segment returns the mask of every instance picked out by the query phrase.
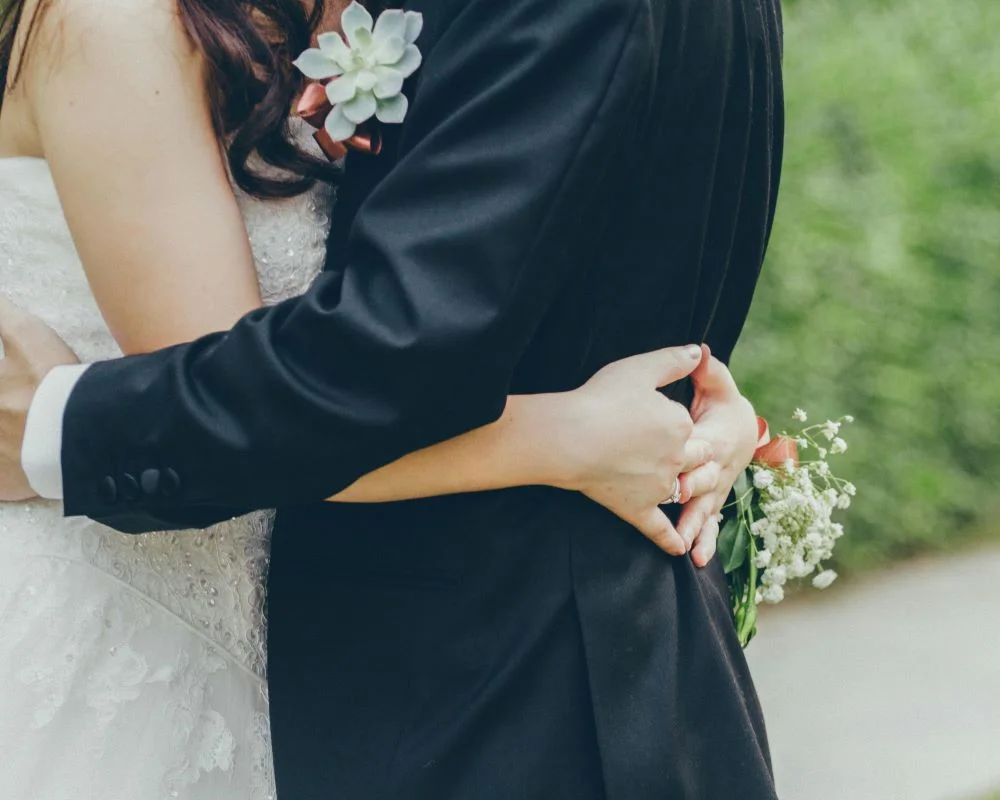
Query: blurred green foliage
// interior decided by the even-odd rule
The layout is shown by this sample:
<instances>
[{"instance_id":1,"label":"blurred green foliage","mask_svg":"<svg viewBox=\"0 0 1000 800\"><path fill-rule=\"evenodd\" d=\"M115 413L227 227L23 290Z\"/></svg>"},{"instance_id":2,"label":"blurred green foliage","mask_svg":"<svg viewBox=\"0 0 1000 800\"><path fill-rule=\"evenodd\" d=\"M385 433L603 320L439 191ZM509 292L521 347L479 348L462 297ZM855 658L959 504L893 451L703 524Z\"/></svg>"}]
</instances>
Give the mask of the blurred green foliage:
<instances>
[{"instance_id":1,"label":"blurred green foliage","mask_svg":"<svg viewBox=\"0 0 1000 800\"><path fill-rule=\"evenodd\" d=\"M840 568L851 571L982 535L1000 536L998 482L1000 471L1000 46L999 0L785 0L786 157L777 221L764 275L747 330L732 366L745 391L780 430L795 405L809 409L812 420L849 413L859 420L846 431L852 449L833 464L838 473L860 485L858 503L844 518L849 534L838 544Z\"/></svg>"}]
</instances>

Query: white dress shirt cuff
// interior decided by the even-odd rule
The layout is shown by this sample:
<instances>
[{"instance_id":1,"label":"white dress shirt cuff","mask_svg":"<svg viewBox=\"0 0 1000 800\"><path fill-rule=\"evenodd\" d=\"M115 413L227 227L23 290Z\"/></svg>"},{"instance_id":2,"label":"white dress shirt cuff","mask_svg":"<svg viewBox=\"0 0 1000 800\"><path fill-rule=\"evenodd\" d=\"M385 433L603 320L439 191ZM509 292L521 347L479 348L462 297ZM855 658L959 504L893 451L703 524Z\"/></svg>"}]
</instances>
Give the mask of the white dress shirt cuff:
<instances>
[{"instance_id":1,"label":"white dress shirt cuff","mask_svg":"<svg viewBox=\"0 0 1000 800\"><path fill-rule=\"evenodd\" d=\"M63 417L70 396L76 384L89 365L74 365L53 368L45 377L36 391L28 412L21 454L22 467L33 490L41 497L54 500L63 499L63 483L61 458Z\"/></svg>"}]
</instances>

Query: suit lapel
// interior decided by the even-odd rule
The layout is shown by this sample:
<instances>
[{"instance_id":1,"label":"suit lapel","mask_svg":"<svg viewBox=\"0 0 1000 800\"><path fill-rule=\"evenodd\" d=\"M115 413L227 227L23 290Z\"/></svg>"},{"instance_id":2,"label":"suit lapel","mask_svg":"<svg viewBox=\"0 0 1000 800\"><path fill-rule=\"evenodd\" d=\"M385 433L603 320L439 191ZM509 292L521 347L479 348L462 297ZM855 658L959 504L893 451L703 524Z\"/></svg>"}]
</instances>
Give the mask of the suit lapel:
<instances>
[{"instance_id":1,"label":"suit lapel","mask_svg":"<svg viewBox=\"0 0 1000 800\"><path fill-rule=\"evenodd\" d=\"M346 157L343 176L339 185L327 247L325 271L343 271L347 250L347 246L355 218L362 204L397 163L399 143L406 122L402 125L388 125L383 127L383 148L378 157L352 151ZM424 15L424 28L417 43L426 61L446 25L446 3L441 0L413 0L405 3L387 1L386 6L418 11ZM422 67L405 83L404 92L412 103L419 86Z\"/></svg>"}]
</instances>

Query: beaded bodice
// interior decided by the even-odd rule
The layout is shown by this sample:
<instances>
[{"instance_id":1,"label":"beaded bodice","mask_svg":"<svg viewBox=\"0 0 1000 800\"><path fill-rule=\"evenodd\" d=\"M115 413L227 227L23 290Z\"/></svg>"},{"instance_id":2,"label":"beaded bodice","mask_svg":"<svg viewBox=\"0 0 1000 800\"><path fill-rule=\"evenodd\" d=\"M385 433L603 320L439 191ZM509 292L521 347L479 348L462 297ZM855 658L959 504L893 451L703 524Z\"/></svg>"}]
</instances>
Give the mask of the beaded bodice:
<instances>
[{"instance_id":1,"label":"beaded bodice","mask_svg":"<svg viewBox=\"0 0 1000 800\"><path fill-rule=\"evenodd\" d=\"M170 612L242 666L262 677L265 666L263 608L270 516L266 511L227 522L206 531L126 536L86 520L63 520L59 503L38 502L0 507L0 551L9 555L47 556L58 561L83 562ZM72 346L85 363L121 355L101 316L79 260L46 162L37 158L0 159L0 290L16 303L43 319ZM332 203L331 188L319 185L305 195L282 201L259 201L236 190L254 251L263 298L269 305L302 293L322 268Z\"/></svg>"}]
</instances>

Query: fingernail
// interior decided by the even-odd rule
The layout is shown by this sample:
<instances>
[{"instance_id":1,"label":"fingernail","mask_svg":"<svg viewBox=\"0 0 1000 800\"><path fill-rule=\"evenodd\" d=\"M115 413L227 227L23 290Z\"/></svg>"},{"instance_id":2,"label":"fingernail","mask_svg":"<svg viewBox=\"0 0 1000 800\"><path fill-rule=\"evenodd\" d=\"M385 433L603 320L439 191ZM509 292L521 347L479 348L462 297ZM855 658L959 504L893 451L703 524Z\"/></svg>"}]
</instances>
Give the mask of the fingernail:
<instances>
[{"instance_id":1,"label":"fingernail","mask_svg":"<svg viewBox=\"0 0 1000 800\"><path fill-rule=\"evenodd\" d=\"M693 359L698 359L701 357L702 353L701 347L698 345L690 345L685 348L686 355Z\"/></svg>"}]
</instances>

